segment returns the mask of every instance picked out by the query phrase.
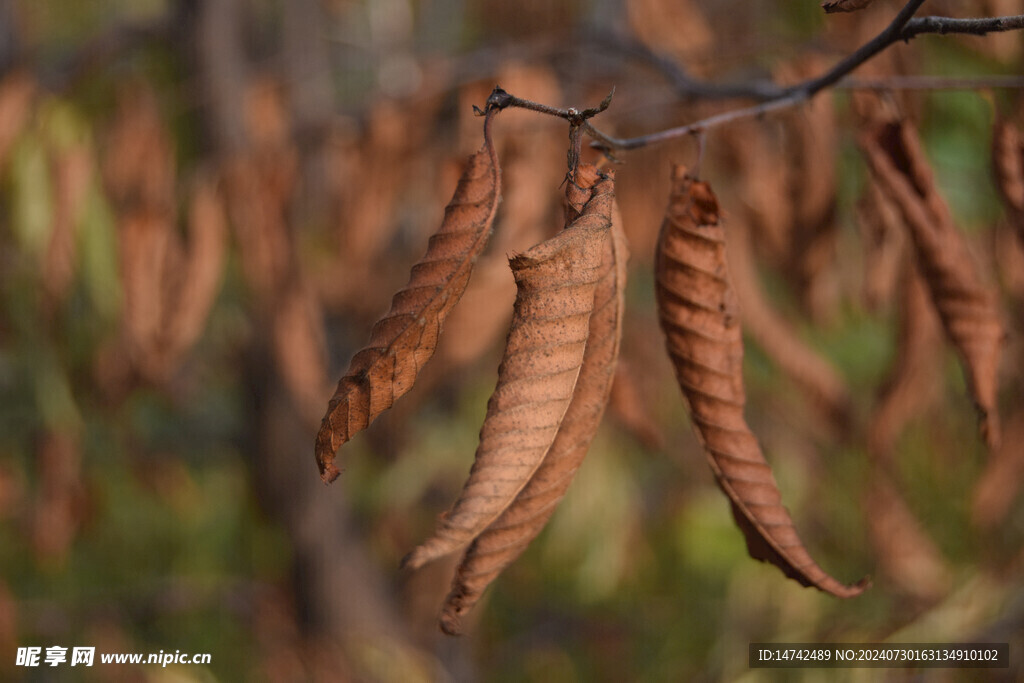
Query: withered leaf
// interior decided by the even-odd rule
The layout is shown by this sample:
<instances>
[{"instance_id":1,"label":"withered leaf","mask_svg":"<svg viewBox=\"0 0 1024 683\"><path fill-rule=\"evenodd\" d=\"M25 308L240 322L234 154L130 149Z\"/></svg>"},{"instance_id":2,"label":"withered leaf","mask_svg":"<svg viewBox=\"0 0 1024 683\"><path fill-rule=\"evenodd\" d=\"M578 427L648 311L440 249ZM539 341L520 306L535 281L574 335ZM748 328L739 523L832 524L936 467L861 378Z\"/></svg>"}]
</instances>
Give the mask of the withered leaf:
<instances>
[{"instance_id":1,"label":"withered leaf","mask_svg":"<svg viewBox=\"0 0 1024 683\"><path fill-rule=\"evenodd\" d=\"M76 145L56 153L53 163L54 206L50 240L42 260L43 286L47 296L47 304L52 305L62 300L71 284L75 273L76 249L76 224L84 205L89 182L93 173L92 150L84 145Z\"/></svg>"},{"instance_id":2,"label":"withered leaf","mask_svg":"<svg viewBox=\"0 0 1024 683\"><path fill-rule=\"evenodd\" d=\"M461 617L474 606L489 584L520 555L546 524L564 495L587 452L607 404L615 371L622 331L622 315L628 251L620 220L612 207L611 239L603 239L603 251L582 365L572 397L556 436L541 464L507 509L472 542L458 567L441 618L442 629L451 635L461 632ZM581 209L587 220L605 221L612 192L611 179L600 181L587 205L579 206L581 195L589 195L596 176L582 177L594 172L592 165L580 169L567 191L571 210Z\"/></svg>"},{"instance_id":3,"label":"withered leaf","mask_svg":"<svg viewBox=\"0 0 1024 683\"><path fill-rule=\"evenodd\" d=\"M450 511L442 518L433 537L410 553L402 564L415 569L434 559L464 547L491 525L516 498L553 449L556 436L562 427L578 384L589 333L590 320L610 229L613 180L609 178L597 183L585 211L561 233L509 261L517 284L517 298L496 388L490 399L474 463L462 493Z\"/></svg>"},{"instance_id":4,"label":"withered leaf","mask_svg":"<svg viewBox=\"0 0 1024 683\"><path fill-rule=\"evenodd\" d=\"M1024 140L1019 129L1010 121L1002 117L997 117L993 126L992 160L997 189L1010 214L1020 240L1024 243Z\"/></svg>"},{"instance_id":5,"label":"withered leaf","mask_svg":"<svg viewBox=\"0 0 1024 683\"><path fill-rule=\"evenodd\" d=\"M990 458L974 486L971 505L971 517L974 524L983 529L992 529L1005 520L1018 496L1024 483L1024 450L1020 445L1024 440L1024 411L1019 410L1007 421L1006 434L999 451Z\"/></svg>"},{"instance_id":6,"label":"withered leaf","mask_svg":"<svg viewBox=\"0 0 1024 683\"><path fill-rule=\"evenodd\" d=\"M1001 347L1004 334L996 296L984 286L964 238L954 225L948 209L934 185L931 170L914 129L905 121L875 125L860 136L860 145L879 184L898 207L914 246L917 259L946 334L960 356L971 395L979 412L979 432L991 451L997 450L999 441L999 417L997 407L998 375Z\"/></svg>"},{"instance_id":7,"label":"withered leaf","mask_svg":"<svg viewBox=\"0 0 1024 683\"><path fill-rule=\"evenodd\" d=\"M1014 211L1024 212L1024 142L1018 129L1007 119L999 117L994 122L993 131L992 154L993 167L997 188L1007 205Z\"/></svg>"},{"instance_id":8,"label":"withered leaf","mask_svg":"<svg viewBox=\"0 0 1024 683\"><path fill-rule=\"evenodd\" d=\"M727 268L724 230L720 224L717 200L709 185L691 178L679 165L673 170L673 190L659 239L656 260L656 292L660 320L679 383L690 410L692 420L717 481L730 500L734 517L744 534L751 557L777 565L789 578L840 597L852 597L866 589L866 580L848 587L827 574L810 556L798 536L788 511L781 505L781 495L770 468L744 418L745 392L742 375L743 350L738 306Z\"/></svg>"},{"instance_id":9,"label":"withered leaf","mask_svg":"<svg viewBox=\"0 0 1024 683\"><path fill-rule=\"evenodd\" d=\"M166 353L170 359L176 358L193 345L202 333L218 292L227 250L227 220L222 198L213 179L205 176L198 183L190 205L188 220L189 240L186 260L182 267L183 275L172 310L168 312L167 328Z\"/></svg>"},{"instance_id":10,"label":"withered leaf","mask_svg":"<svg viewBox=\"0 0 1024 683\"><path fill-rule=\"evenodd\" d=\"M465 291L474 262L486 245L500 197L500 170L489 130L493 113L486 118L484 146L471 157L445 213L441 227L430 239L426 254L412 267L408 284L394 295L389 312L374 325L368 345L356 354L330 401L316 440L315 452L322 479L330 483L341 473L333 463L337 449L411 389L420 370L433 354L445 319Z\"/></svg>"}]
</instances>

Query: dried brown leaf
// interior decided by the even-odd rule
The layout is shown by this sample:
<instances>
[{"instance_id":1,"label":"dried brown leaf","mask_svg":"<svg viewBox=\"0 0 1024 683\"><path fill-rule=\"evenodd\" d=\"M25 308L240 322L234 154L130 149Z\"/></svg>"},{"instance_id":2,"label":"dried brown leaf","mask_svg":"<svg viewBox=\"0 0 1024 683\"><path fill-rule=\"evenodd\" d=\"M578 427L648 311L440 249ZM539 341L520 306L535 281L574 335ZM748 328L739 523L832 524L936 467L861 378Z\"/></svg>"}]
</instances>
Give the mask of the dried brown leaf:
<instances>
[{"instance_id":1,"label":"dried brown leaf","mask_svg":"<svg viewBox=\"0 0 1024 683\"><path fill-rule=\"evenodd\" d=\"M826 13L849 12L857 11L868 7L874 0L827 0L820 5Z\"/></svg>"},{"instance_id":2,"label":"dried brown leaf","mask_svg":"<svg viewBox=\"0 0 1024 683\"><path fill-rule=\"evenodd\" d=\"M27 73L20 71L12 71L0 83L0 167L3 167L13 143L29 119L36 90L35 80Z\"/></svg>"},{"instance_id":3,"label":"dried brown leaf","mask_svg":"<svg viewBox=\"0 0 1024 683\"><path fill-rule=\"evenodd\" d=\"M60 562L64 560L83 520L86 497L82 482L80 438L73 430L50 430L42 435L39 442L36 457L40 481L39 494L33 509L33 547L38 556L51 561Z\"/></svg>"},{"instance_id":4,"label":"dried brown leaf","mask_svg":"<svg viewBox=\"0 0 1024 683\"><path fill-rule=\"evenodd\" d=\"M998 300L994 293L983 285L980 274L964 238L954 225L948 209L934 185L931 171L915 131L907 122L879 124L868 129L860 138L861 147L879 184L899 208L914 247L920 269L925 279L947 336L960 356L971 395L979 412L979 432L991 451L997 450L999 441L999 418L997 404L999 361L1004 332L1000 316Z\"/></svg>"},{"instance_id":5,"label":"dried brown leaf","mask_svg":"<svg viewBox=\"0 0 1024 683\"><path fill-rule=\"evenodd\" d=\"M745 535L750 556L776 565L791 579L841 597L853 597L865 589L866 581L846 587L829 575L814 562L797 535L788 511L782 506L780 492L757 441L743 418L745 395L742 374L742 342L737 299L729 280L724 231L720 225L717 200L709 185L689 177L679 165L673 171L673 190L662 230L656 262L656 290L660 319L680 386L690 409L691 417L717 481L730 500L735 519Z\"/></svg>"},{"instance_id":6,"label":"dried brown leaf","mask_svg":"<svg viewBox=\"0 0 1024 683\"><path fill-rule=\"evenodd\" d=\"M993 127L992 156L993 168L997 189L1005 204L1015 225L1020 240L1024 243L1024 140L1019 129L1009 120L997 116Z\"/></svg>"},{"instance_id":7,"label":"dried brown leaf","mask_svg":"<svg viewBox=\"0 0 1024 683\"><path fill-rule=\"evenodd\" d=\"M118 109L113 127L106 142L103 169L104 179L109 197L120 211L145 211L169 216L173 214L175 205L174 180L176 169L171 136L161 117L156 94L148 85L134 84L122 88L118 98Z\"/></svg>"},{"instance_id":8,"label":"dried brown leaf","mask_svg":"<svg viewBox=\"0 0 1024 683\"><path fill-rule=\"evenodd\" d=\"M864 508L867 512L869 539L876 550L880 568L890 581L903 592L920 600L931 601L946 595L952 583L952 575L949 566L935 542L888 478L880 472L875 472L869 486L865 489Z\"/></svg>"},{"instance_id":9,"label":"dried brown leaf","mask_svg":"<svg viewBox=\"0 0 1024 683\"><path fill-rule=\"evenodd\" d=\"M488 585L519 556L543 528L564 496L589 447L607 404L615 371L622 333L622 314L628 253L625 238L613 207L610 239L605 239L582 364L572 397L553 442L543 460L527 483L501 515L472 541L458 568L441 617L441 628L451 635L461 631L461 617L474 606ZM582 180L577 173L576 184L569 187L570 205L577 206L584 215L590 210L605 211L608 197L612 191L612 180L601 180L593 190L595 196L583 206L578 205L584 186L594 183L596 176ZM594 169L591 165L582 169L584 174Z\"/></svg>"},{"instance_id":10,"label":"dried brown leaf","mask_svg":"<svg viewBox=\"0 0 1024 683\"><path fill-rule=\"evenodd\" d=\"M218 291L227 250L227 221L222 199L213 178L202 178L192 198L188 220L189 242L179 286L173 292L173 300L165 324L164 351L168 364L172 364L200 337Z\"/></svg>"},{"instance_id":11,"label":"dried brown leaf","mask_svg":"<svg viewBox=\"0 0 1024 683\"><path fill-rule=\"evenodd\" d=\"M552 146L562 144L564 133L557 126L544 130L537 130L535 117L530 111L510 109L502 112L502 125L494 134L494 144L502 163L502 210L486 252L475 265L473 278L459 304L445 322L446 332L438 348L439 365L457 367L473 362L503 341L508 329L515 297L515 285L508 268L507 254L521 252L543 240L561 227L554 216L559 205L549 189L561 182L564 176L558 165L549 163ZM561 100L561 94L555 74L546 66L528 66L511 63L503 66L496 81L510 92L530 92L535 100L545 102ZM464 138L479 138L479 118L468 115L459 121ZM469 103L486 99L490 86L485 90L470 89L462 97L465 112L472 112Z\"/></svg>"},{"instance_id":12,"label":"dried brown leaf","mask_svg":"<svg viewBox=\"0 0 1024 683\"><path fill-rule=\"evenodd\" d=\"M551 451L576 389L588 339L590 321L610 230L613 181L611 177L596 184L586 211L560 234L509 260L519 289L497 385L489 403L474 464L460 497L439 524L434 536L409 554L403 564L414 569L434 559L464 547L488 527L512 504Z\"/></svg>"},{"instance_id":13,"label":"dried brown leaf","mask_svg":"<svg viewBox=\"0 0 1024 683\"><path fill-rule=\"evenodd\" d=\"M163 286L171 251L179 246L174 241L173 229L167 220L151 214L133 213L121 218L118 230L122 288L124 293L122 327L129 358L134 366L145 376L155 379L159 377L162 364L159 359L160 340L166 313L166 302Z\"/></svg>"},{"instance_id":14,"label":"dried brown leaf","mask_svg":"<svg viewBox=\"0 0 1024 683\"><path fill-rule=\"evenodd\" d=\"M710 24L699 4L689 0L627 0L626 5L627 19L631 32L647 45L659 52L671 55L691 68L705 59L713 49L715 37Z\"/></svg>"},{"instance_id":15,"label":"dried brown leaf","mask_svg":"<svg viewBox=\"0 0 1024 683\"><path fill-rule=\"evenodd\" d=\"M92 172L92 151L85 146L76 145L57 153L53 161L54 207L50 239L42 263L43 282L49 305L57 304L64 296L75 274L76 226L81 211Z\"/></svg>"},{"instance_id":16,"label":"dried brown leaf","mask_svg":"<svg viewBox=\"0 0 1024 683\"><path fill-rule=\"evenodd\" d=\"M827 320L838 306L839 288L836 263L839 232L836 216L838 145L837 122L834 103L831 98L820 98L799 109L787 114L784 119L787 155L785 165L788 178L788 197L792 207L793 224L785 275L792 281L804 308L814 320ZM780 82L807 79L827 69L822 59L803 59L789 65L778 74Z\"/></svg>"},{"instance_id":17,"label":"dried brown leaf","mask_svg":"<svg viewBox=\"0 0 1024 683\"><path fill-rule=\"evenodd\" d=\"M408 284L393 297L390 311L374 325L368 345L355 355L346 374L342 377L330 402L316 441L316 457L324 482L333 481L340 472L333 463L337 449L384 411L411 388L421 367L433 355L444 320L464 292L475 260L486 245L500 196L500 171L489 133L490 115L485 124L485 142L481 150L472 156L448 206L440 229L430 240L426 254L412 268Z\"/></svg>"},{"instance_id":18,"label":"dried brown leaf","mask_svg":"<svg viewBox=\"0 0 1024 683\"><path fill-rule=\"evenodd\" d=\"M900 277L902 256L906 248L906 238L897 208L873 180L867 183L864 193L857 203L856 214L864 252L863 277L863 294L867 308L875 311L895 298L895 294Z\"/></svg>"},{"instance_id":19,"label":"dried brown leaf","mask_svg":"<svg viewBox=\"0 0 1024 683\"><path fill-rule=\"evenodd\" d=\"M907 423L917 415L936 398L940 389L942 340L941 325L922 277L910 259L904 259L903 270L900 282L899 324L896 360L871 418L867 441L869 451L876 460L888 458Z\"/></svg>"},{"instance_id":20,"label":"dried brown leaf","mask_svg":"<svg viewBox=\"0 0 1024 683\"><path fill-rule=\"evenodd\" d=\"M1018 410L1015 416L1008 420L1005 437L998 452L988 461L973 490L971 509L973 523L982 528L993 528L1006 518L1024 483L1024 448L1020 448L1024 440L1024 411Z\"/></svg>"},{"instance_id":21,"label":"dried brown leaf","mask_svg":"<svg viewBox=\"0 0 1024 683\"><path fill-rule=\"evenodd\" d=\"M291 283L279 297L273 315L272 325L274 353L277 366L286 386L301 414L314 424L325 400L331 393L326 364L327 354L322 312L315 291L300 280Z\"/></svg>"},{"instance_id":22,"label":"dried brown leaf","mask_svg":"<svg viewBox=\"0 0 1024 683\"><path fill-rule=\"evenodd\" d=\"M775 264L783 264L787 261L793 238L795 211L790 192L790 171L788 165L780 165L777 160L787 156L785 142L778 137L776 128L770 128L760 121L746 121L730 127L723 132L723 148L728 167L737 178L739 210L744 219L751 227L751 235L758 255Z\"/></svg>"}]
</instances>

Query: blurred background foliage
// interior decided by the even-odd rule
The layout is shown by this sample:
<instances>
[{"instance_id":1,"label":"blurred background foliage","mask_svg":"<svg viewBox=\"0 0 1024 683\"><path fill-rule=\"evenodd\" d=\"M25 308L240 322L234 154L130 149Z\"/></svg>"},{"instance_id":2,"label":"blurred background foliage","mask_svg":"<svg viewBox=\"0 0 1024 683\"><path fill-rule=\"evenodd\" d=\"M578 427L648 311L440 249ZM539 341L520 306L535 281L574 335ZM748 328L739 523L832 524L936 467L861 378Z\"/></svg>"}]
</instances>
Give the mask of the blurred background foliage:
<instances>
[{"instance_id":1,"label":"blurred background foliage","mask_svg":"<svg viewBox=\"0 0 1024 683\"><path fill-rule=\"evenodd\" d=\"M1024 628L1024 509L1019 498L1024 420L1021 332L1024 256L994 189L989 160L993 115L1015 112L1017 93L979 89L889 93L877 97L916 120L943 194L1001 294L1009 331L1003 374L1004 453L986 454L954 354L940 345L887 449L869 448L882 388L898 362L898 244L864 212L871 183L856 147L859 91L837 88L796 112L721 128L709 134L700 171L720 192L730 229L750 236L761 303L799 347L789 365L823 361L849 399L839 420L755 331L746 342L747 418L761 440L804 541L825 569L847 582L872 574L874 588L847 602L804 589L750 558L693 436L662 347L652 295L651 252L667 196L669 162L697 163L692 139L621 155L619 197L633 250L624 359L612 406L578 479L540 539L495 583L462 639L444 638L435 627L451 566L403 576L396 567L456 496L470 464L515 293L504 259L557 230L565 141L562 123L523 112L502 112L495 129L506 185L496 235L427 372L412 392L342 451L343 477L328 489L317 478L312 441L331 389L435 229L466 154L480 145L480 122L472 114L496 82L517 95L559 106L596 104L614 85L614 104L596 123L615 135L651 132L746 103L737 99L685 97L651 61L658 54L699 79L738 82L816 73L878 31L901 3L881 2L862 14L825 17L816 2L667 0L294 0L0 1L0 678L53 681L51 670L14 668L17 646L94 645L98 652L209 652L210 666L61 668L58 680L483 680L850 680L979 680L977 671L756 671L746 666L751 641L1012 641L1014 668L989 678L1019 681ZM978 39L924 37L886 52L856 76L1014 74L1021 70L1020 34ZM1021 2L928 2L927 12L965 15L1022 13ZM824 198L824 222L799 238L802 195Z\"/></svg>"}]
</instances>

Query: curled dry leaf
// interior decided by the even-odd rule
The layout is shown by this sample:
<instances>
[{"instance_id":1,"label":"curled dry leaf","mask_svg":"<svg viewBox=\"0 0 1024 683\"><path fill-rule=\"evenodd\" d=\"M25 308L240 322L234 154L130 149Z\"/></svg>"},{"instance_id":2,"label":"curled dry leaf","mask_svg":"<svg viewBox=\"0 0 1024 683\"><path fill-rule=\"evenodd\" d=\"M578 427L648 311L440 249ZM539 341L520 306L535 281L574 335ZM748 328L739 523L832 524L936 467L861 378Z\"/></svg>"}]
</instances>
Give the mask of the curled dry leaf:
<instances>
[{"instance_id":1,"label":"curled dry leaf","mask_svg":"<svg viewBox=\"0 0 1024 683\"><path fill-rule=\"evenodd\" d=\"M316 440L315 452L322 480L331 482L341 473L333 463L338 448L371 422L411 388L421 367L433 354L445 319L465 291L474 263L486 244L495 215L500 195L500 172L490 134L491 111L484 124L485 140L483 147L471 157L448 206L440 229L431 237L426 254L413 266L408 284L394 296L389 312L374 325L368 345L356 354L330 401Z\"/></svg>"},{"instance_id":2,"label":"curled dry leaf","mask_svg":"<svg viewBox=\"0 0 1024 683\"><path fill-rule=\"evenodd\" d=\"M558 235L509 260L517 285L517 298L497 385L490 399L472 470L459 498L439 524L434 536L410 553L402 564L415 569L434 559L464 547L492 524L514 501L551 453L577 387L589 334L590 321L610 231L613 181L610 177L595 184L592 198L579 218Z\"/></svg>"},{"instance_id":3,"label":"curled dry leaf","mask_svg":"<svg viewBox=\"0 0 1024 683\"><path fill-rule=\"evenodd\" d=\"M729 279L726 257L724 229L719 225L718 202L709 185L687 175L683 166L674 168L672 194L660 236L656 261L656 288L659 316L679 383L690 409L691 416L717 481L730 500L735 519L744 534L751 557L776 564L789 578L840 597L852 597L866 589L866 580L849 587L837 581L816 564L799 539L788 511L781 505L781 494L755 436L750 432L743 415L745 396L742 374L742 341L737 300Z\"/></svg>"},{"instance_id":4,"label":"curled dry leaf","mask_svg":"<svg viewBox=\"0 0 1024 683\"><path fill-rule=\"evenodd\" d=\"M474 606L488 585L519 556L543 528L564 496L590 445L607 404L615 371L622 331L622 315L628 251L617 212L612 204L611 238L601 238L602 228L589 228L588 238L604 243L582 363L572 397L555 437L541 463L511 504L469 546L458 568L441 617L442 630L450 634L460 633L461 617ZM611 178L599 181L593 189L594 197L583 207L578 204L583 195L589 195L596 178L594 166L588 165L577 170L575 187L571 182L568 190L570 207L582 210L584 215L571 230L579 230L581 221L606 222L612 187Z\"/></svg>"},{"instance_id":5,"label":"curled dry leaf","mask_svg":"<svg viewBox=\"0 0 1024 683\"><path fill-rule=\"evenodd\" d=\"M916 257L947 336L957 351L965 371L970 392L979 412L979 428L982 438L992 452L997 450L999 441L999 421L997 402L999 360L1004 333L995 294L984 286L965 239L953 224L949 211L934 185L932 174L917 136L908 122L875 125L860 137L861 147L879 184L898 207L915 249Z\"/></svg>"}]
</instances>

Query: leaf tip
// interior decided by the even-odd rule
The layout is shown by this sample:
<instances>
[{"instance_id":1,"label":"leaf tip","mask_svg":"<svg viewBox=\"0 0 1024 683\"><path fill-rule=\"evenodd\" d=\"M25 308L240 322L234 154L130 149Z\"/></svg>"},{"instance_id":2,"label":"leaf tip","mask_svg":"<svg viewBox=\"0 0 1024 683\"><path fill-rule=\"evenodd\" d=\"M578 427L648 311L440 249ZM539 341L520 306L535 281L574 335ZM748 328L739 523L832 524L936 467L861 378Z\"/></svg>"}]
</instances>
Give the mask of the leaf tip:
<instances>
[{"instance_id":1,"label":"leaf tip","mask_svg":"<svg viewBox=\"0 0 1024 683\"><path fill-rule=\"evenodd\" d=\"M340 476L341 472L329 459L325 461L321 461L320 466L321 471L320 474L322 480L325 484L329 484L336 480Z\"/></svg>"},{"instance_id":2,"label":"leaf tip","mask_svg":"<svg viewBox=\"0 0 1024 683\"><path fill-rule=\"evenodd\" d=\"M405 555L400 561L399 566L400 570L407 571L414 571L420 569L426 562L421 553L420 548L416 548Z\"/></svg>"},{"instance_id":3,"label":"leaf tip","mask_svg":"<svg viewBox=\"0 0 1024 683\"><path fill-rule=\"evenodd\" d=\"M449 636L460 636L464 634L461 621L461 610L455 606L447 606L441 616L439 622L439 626L442 632Z\"/></svg>"},{"instance_id":4,"label":"leaf tip","mask_svg":"<svg viewBox=\"0 0 1024 683\"><path fill-rule=\"evenodd\" d=\"M873 583L870 576L866 576L853 584L844 587L846 590L840 593L832 593L843 599L856 597L872 587Z\"/></svg>"}]
</instances>

